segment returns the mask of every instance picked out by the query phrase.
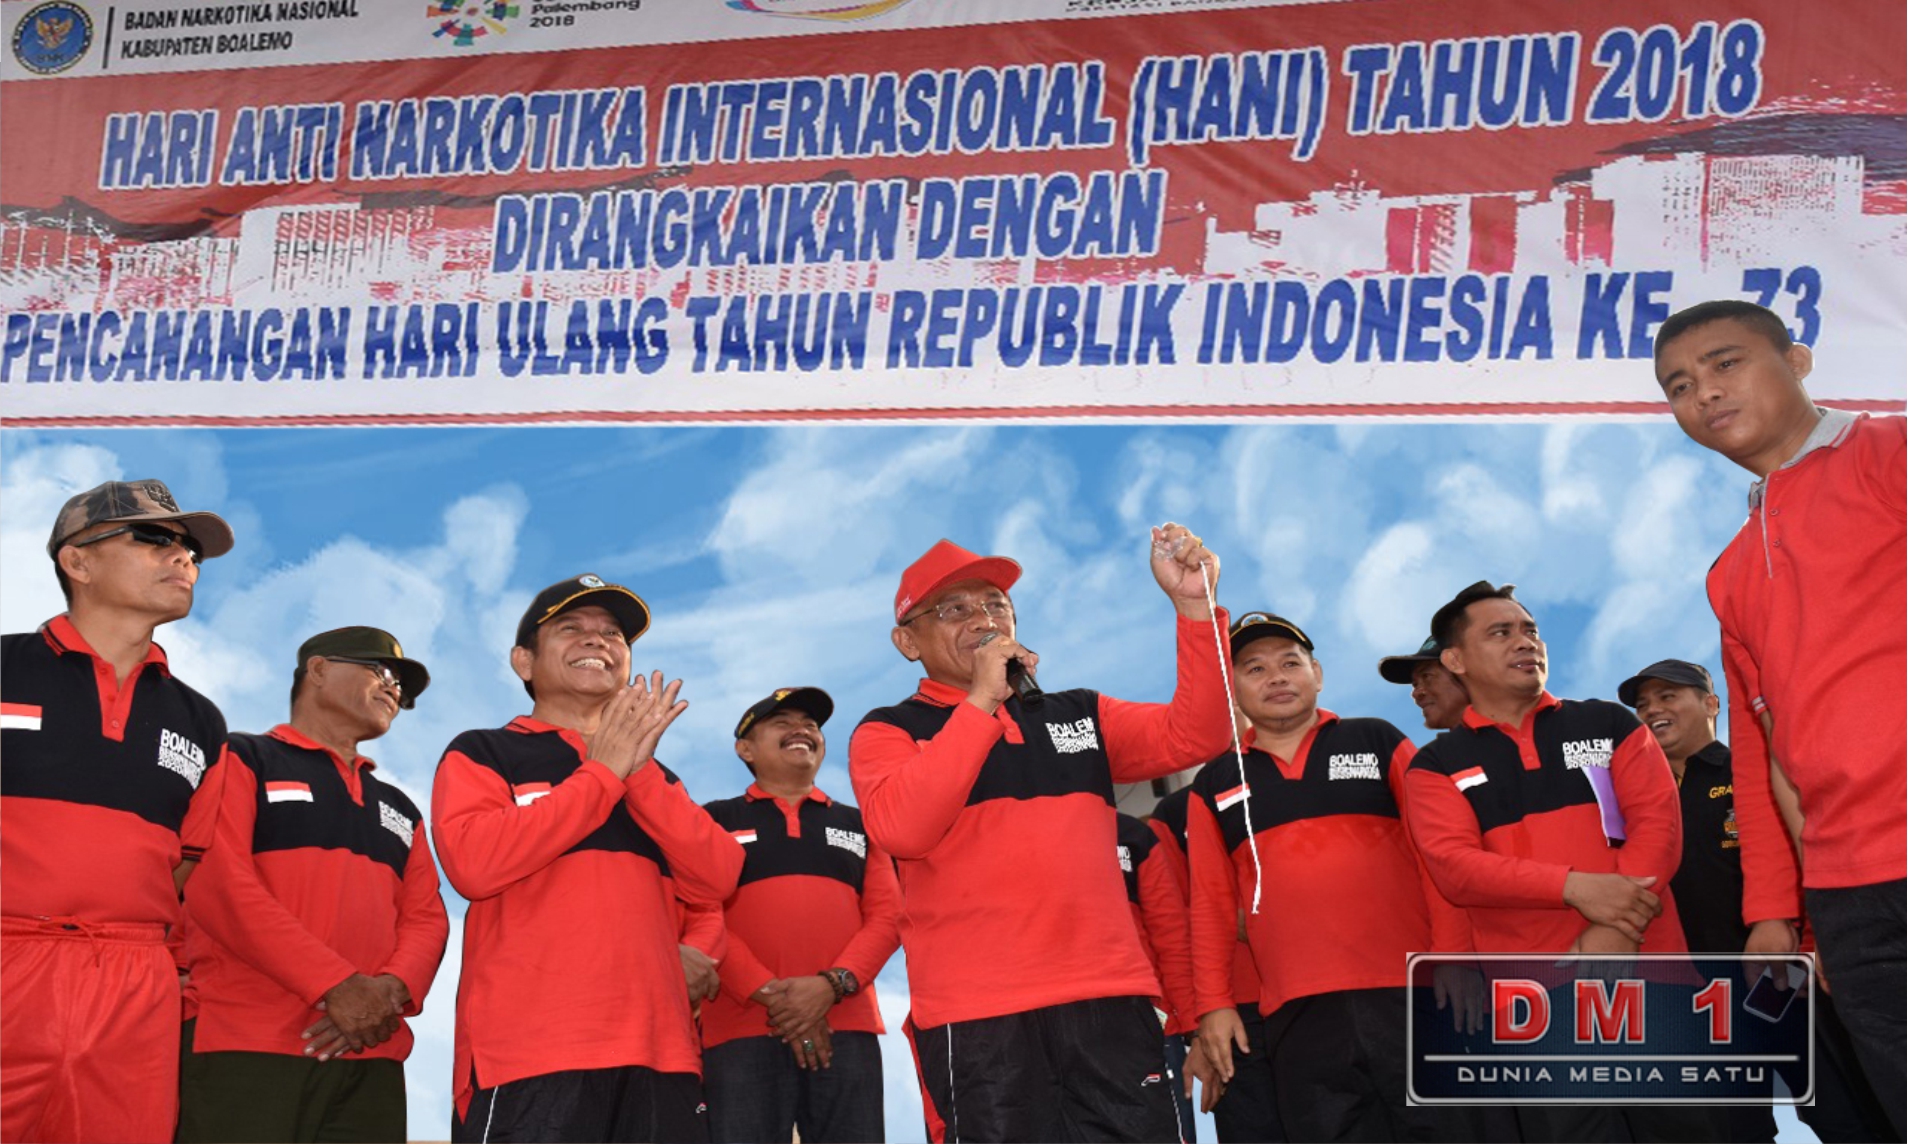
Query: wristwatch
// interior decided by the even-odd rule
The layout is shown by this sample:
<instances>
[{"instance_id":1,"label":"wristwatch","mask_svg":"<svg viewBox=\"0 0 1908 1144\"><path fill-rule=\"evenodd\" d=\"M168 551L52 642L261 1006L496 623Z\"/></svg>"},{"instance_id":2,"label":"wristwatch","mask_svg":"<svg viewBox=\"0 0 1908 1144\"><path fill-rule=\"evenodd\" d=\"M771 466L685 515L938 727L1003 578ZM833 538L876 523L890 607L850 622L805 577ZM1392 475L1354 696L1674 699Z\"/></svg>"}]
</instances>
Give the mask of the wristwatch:
<instances>
[{"instance_id":1,"label":"wristwatch","mask_svg":"<svg viewBox=\"0 0 1908 1144\"><path fill-rule=\"evenodd\" d=\"M835 967L820 972L819 975L830 984L837 1002L858 992L860 984L854 973L846 968Z\"/></svg>"}]
</instances>

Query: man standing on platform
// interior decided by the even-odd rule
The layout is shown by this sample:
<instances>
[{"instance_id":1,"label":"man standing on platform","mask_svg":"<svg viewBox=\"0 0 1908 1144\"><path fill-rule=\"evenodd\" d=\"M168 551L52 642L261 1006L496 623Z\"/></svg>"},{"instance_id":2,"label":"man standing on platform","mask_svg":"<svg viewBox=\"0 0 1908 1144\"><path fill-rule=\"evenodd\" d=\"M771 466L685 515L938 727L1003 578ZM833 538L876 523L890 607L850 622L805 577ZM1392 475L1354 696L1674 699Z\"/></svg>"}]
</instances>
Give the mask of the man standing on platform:
<instances>
[{"instance_id":1,"label":"man standing on platform","mask_svg":"<svg viewBox=\"0 0 1908 1144\"><path fill-rule=\"evenodd\" d=\"M430 681L425 665L405 656L395 637L374 627L347 627L313 636L299 648L293 676L290 721L263 735L233 734L230 740L217 838L189 894L186 954L200 1002L182 1065L180 1141L388 1141L406 1138L404 1064L413 1042L404 1018L419 1014L446 947L448 921L420 810L399 788L380 779L359 745L385 734L401 709L410 709Z\"/></svg>"},{"instance_id":2,"label":"man standing on platform","mask_svg":"<svg viewBox=\"0 0 1908 1144\"><path fill-rule=\"evenodd\" d=\"M1407 776L1410 827L1429 872L1446 898L1466 910L1479 954L1681 954L1687 949L1669 884L1681 858L1682 834L1676 787L1662 750L1631 713L1613 702L1561 700L1547 692L1548 653L1535 620L1511 591L1479 581L1439 609L1431 625L1445 664L1466 686L1472 699L1461 724L1420 749ZM1523 1105L1516 1112L1526 1140L1707 1139L1713 1125L1702 1108Z\"/></svg>"},{"instance_id":3,"label":"man standing on platform","mask_svg":"<svg viewBox=\"0 0 1908 1144\"><path fill-rule=\"evenodd\" d=\"M885 1031L873 982L898 945L899 890L891 859L867 838L859 810L831 798L813 784L827 748L821 728L833 712L833 700L818 687L778 689L746 710L735 729L735 750L754 778L744 795L707 804L709 815L743 845L745 857L737 891L718 912L726 929L726 956L720 961L721 992L702 1008L704 1071L714 1142L730 1144L798 1138L819 1144L884 1140L883 1070L877 1036Z\"/></svg>"},{"instance_id":4,"label":"man standing on platform","mask_svg":"<svg viewBox=\"0 0 1908 1144\"><path fill-rule=\"evenodd\" d=\"M533 699L533 711L496 730L469 730L452 741L440 763L433 791L433 831L447 878L469 900L457 1008L453 1084L455 1141L706 1141L697 1040L683 977L678 896L688 903L719 903L734 891L743 849L702 810L654 757L655 745L687 705L660 673L630 682L630 646L649 625L649 609L632 591L588 574L552 585L538 594L520 620L509 662Z\"/></svg>"},{"instance_id":5,"label":"man standing on platform","mask_svg":"<svg viewBox=\"0 0 1908 1144\"><path fill-rule=\"evenodd\" d=\"M894 602L893 646L927 673L910 699L867 715L850 742L850 771L871 839L896 857L904 902L902 926L913 1004L911 1031L933 1140L1176 1140L1178 1125L1164 1075L1162 1031L1151 1002L1159 987L1133 926L1117 864L1113 783L1155 778L1211 758L1230 740L1230 707L1223 687L1211 603L1219 562L1185 527L1154 528L1152 571L1176 610L1178 684L1171 704L1126 703L1083 689L1042 694L1030 684L1039 657L1019 643L1010 591L1021 571L1011 559L978 556L943 539L904 571Z\"/></svg>"},{"instance_id":6,"label":"man standing on platform","mask_svg":"<svg viewBox=\"0 0 1908 1144\"><path fill-rule=\"evenodd\" d=\"M1728 683L1735 783L1748 921L1794 919L1805 909L1818 941L1821 969L1898 1137L1908 1128L1908 574L1904 567L1908 432L1903 419L1819 409L1803 387L1814 360L1774 313L1748 302L1725 299L1689 307L1666 320L1655 339L1655 373L1671 410L1689 438L1754 474L1747 520L1709 571L1706 589L1721 626L1724 671ZM1795 951L1793 931L1784 946L1751 951L1778 955ZM1797 893L1791 845L1799 857L1802 894Z\"/></svg>"},{"instance_id":7,"label":"man standing on platform","mask_svg":"<svg viewBox=\"0 0 1908 1144\"><path fill-rule=\"evenodd\" d=\"M1231 631L1234 701L1249 722L1239 755L1228 752L1201 769L1187 813L1196 990L1202 1052L1229 1078L1235 1051L1252 1048L1231 999L1231 961L1240 909L1261 986L1261 1005L1282 1126L1300 1140L1469 1140L1479 1135L1469 1111L1409 1105L1406 1074L1407 959L1411 953L1472 953L1465 919L1429 884L1406 827L1402 784L1415 747L1396 727L1376 718L1343 719L1318 705L1324 674L1309 636L1289 619L1257 611L1241 618ZM1472 1022L1482 1021L1482 997L1474 990Z\"/></svg>"},{"instance_id":8,"label":"man standing on platform","mask_svg":"<svg viewBox=\"0 0 1908 1144\"><path fill-rule=\"evenodd\" d=\"M189 615L202 560L231 550L231 528L212 512L182 512L163 482L143 480L106 483L68 500L56 519L47 548L69 608L33 633L9 634L0 643L0 1049L0 1138L10 1141L170 1140L177 1113L180 988L166 933L179 921L179 891L214 837L225 723L216 706L173 676L165 652L152 640L156 627Z\"/></svg>"}]
</instances>

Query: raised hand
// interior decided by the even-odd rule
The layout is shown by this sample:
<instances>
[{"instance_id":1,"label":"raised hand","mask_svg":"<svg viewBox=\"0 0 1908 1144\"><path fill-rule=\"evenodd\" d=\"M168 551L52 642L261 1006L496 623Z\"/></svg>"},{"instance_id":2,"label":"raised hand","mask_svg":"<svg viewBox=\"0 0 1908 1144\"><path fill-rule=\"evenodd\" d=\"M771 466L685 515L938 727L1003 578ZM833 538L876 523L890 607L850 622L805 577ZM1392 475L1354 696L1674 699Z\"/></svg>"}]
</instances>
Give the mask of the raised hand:
<instances>
[{"instance_id":1,"label":"raised hand","mask_svg":"<svg viewBox=\"0 0 1908 1144\"><path fill-rule=\"evenodd\" d=\"M656 671L647 679L639 675L631 685L617 693L604 708L595 732L587 738L590 756L607 767L620 778L625 778L654 757L655 749L667 728L687 709L688 702L676 699L683 682L678 679L665 685L663 672Z\"/></svg>"},{"instance_id":2,"label":"raised hand","mask_svg":"<svg viewBox=\"0 0 1908 1144\"><path fill-rule=\"evenodd\" d=\"M1151 529L1151 566L1157 582L1170 598L1181 615L1194 620L1208 620L1211 614L1207 600L1207 583L1216 591L1220 570L1218 557L1205 548L1201 539L1183 526L1169 522Z\"/></svg>"}]
</instances>

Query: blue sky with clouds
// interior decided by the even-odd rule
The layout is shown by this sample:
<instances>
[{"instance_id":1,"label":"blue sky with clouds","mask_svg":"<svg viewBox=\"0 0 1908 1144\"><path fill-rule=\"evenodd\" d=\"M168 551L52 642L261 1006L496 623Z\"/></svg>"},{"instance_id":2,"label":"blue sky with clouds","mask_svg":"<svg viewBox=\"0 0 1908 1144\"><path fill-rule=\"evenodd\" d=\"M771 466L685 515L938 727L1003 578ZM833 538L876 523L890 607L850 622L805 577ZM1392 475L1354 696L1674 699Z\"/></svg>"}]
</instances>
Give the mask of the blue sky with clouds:
<instances>
[{"instance_id":1,"label":"blue sky with clouds","mask_svg":"<svg viewBox=\"0 0 1908 1144\"><path fill-rule=\"evenodd\" d=\"M1022 639L1040 651L1046 686L1090 686L1127 699L1166 699L1173 682L1171 612L1147 569L1147 526L1171 519L1189 524L1224 561L1220 600L1234 610L1274 609L1307 627L1326 667L1324 703L1341 713L1383 716L1423 740L1405 690L1380 681L1377 658L1416 649L1435 606L1472 580L1515 581L1550 641L1553 692L1606 698L1633 669L1670 655L1719 667L1717 632L1701 588L1706 568L1743 519L1747 474L1691 445L1666 418L1639 422L1077 426L4 431L0 436L4 631L27 630L62 609L43 547L53 514L70 493L113 477L166 479L183 507L220 511L239 536L235 552L206 566L193 616L161 631L178 673L220 703L234 729L261 730L280 720L295 647L312 632L349 623L387 627L433 671L431 692L368 752L423 804L442 745L463 728L500 725L527 706L505 659L517 619L536 589L587 570L632 587L651 604L656 622L635 648L635 666L682 677L691 706L658 750L700 800L734 795L747 783L728 734L741 710L777 685L818 684L838 700L822 787L847 798L845 737L862 711L906 696L918 675L888 643L898 573L939 537L1018 559L1027 570L1015 593ZM456 930L408 1067L413 1138L448 1138L451 1004L459 962ZM921 1140L919 1101L904 1043L888 1037L889 1139ZM898 959L879 982L892 1029L907 1009Z\"/></svg>"}]
</instances>

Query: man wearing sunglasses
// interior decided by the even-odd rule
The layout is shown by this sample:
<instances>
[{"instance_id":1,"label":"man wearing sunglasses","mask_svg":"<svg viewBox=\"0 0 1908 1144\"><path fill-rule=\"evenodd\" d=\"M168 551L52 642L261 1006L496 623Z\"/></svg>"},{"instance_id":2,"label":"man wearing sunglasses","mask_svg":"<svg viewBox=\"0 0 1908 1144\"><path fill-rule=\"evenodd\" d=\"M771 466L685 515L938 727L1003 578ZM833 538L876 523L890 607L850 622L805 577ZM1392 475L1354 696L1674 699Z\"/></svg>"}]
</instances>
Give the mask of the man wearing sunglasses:
<instances>
[{"instance_id":1,"label":"man wearing sunglasses","mask_svg":"<svg viewBox=\"0 0 1908 1144\"><path fill-rule=\"evenodd\" d=\"M179 890L212 841L225 722L213 703L173 677L165 653L152 639L156 627L189 614L202 560L231 550L232 530L212 512L182 512L163 482L144 480L106 483L70 499L56 518L47 549L69 609L32 633L8 634L0 642L0 1019L0 1139L50 1141L171 1139L176 1110L180 996L166 932L179 921Z\"/></svg>"},{"instance_id":2,"label":"man wearing sunglasses","mask_svg":"<svg viewBox=\"0 0 1908 1144\"><path fill-rule=\"evenodd\" d=\"M1113 784L1155 778L1212 758L1231 740L1231 717L1215 642L1213 599L1220 563L1188 529L1171 524L1153 530L1152 572L1176 610L1178 684L1171 704L1123 702L1085 689L1048 692L1038 702L1012 679L1037 667L1039 657L1019 643L1010 591L1021 572L1014 560L980 556L943 539L904 571L894 602L893 646L927 673L910 699L868 714L850 739L850 771L870 839L896 857L904 904L901 924L912 996L910 1027L932 1140L1172 1140L1179 1130L1163 1062L1163 1033L1150 1001L1161 990L1132 921L1119 866Z\"/></svg>"},{"instance_id":3,"label":"man wearing sunglasses","mask_svg":"<svg viewBox=\"0 0 1908 1144\"><path fill-rule=\"evenodd\" d=\"M402 790L380 778L359 745L386 734L400 710L411 709L430 681L424 664L406 657L395 636L372 627L347 627L312 636L297 650L289 721L262 735L231 735L216 839L188 897L186 954L198 998L198 1016L186 1026L179 1141L270 1140L388 1141L405 1139L406 1115L403 1065L413 1042L404 1018L418 1014L445 949L449 926L419 808Z\"/></svg>"}]
</instances>

